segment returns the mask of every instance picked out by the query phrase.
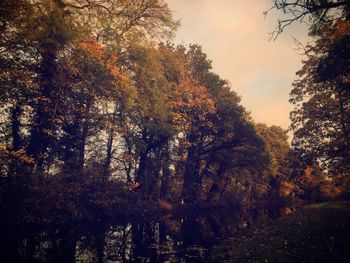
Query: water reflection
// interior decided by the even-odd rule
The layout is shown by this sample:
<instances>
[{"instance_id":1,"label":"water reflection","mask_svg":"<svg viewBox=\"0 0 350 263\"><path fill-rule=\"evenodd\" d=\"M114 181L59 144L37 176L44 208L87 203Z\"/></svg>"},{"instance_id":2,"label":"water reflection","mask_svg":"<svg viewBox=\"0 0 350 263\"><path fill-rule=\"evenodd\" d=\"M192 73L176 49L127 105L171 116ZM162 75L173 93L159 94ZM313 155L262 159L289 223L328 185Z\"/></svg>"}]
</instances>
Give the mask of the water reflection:
<instances>
[{"instance_id":1,"label":"water reflection","mask_svg":"<svg viewBox=\"0 0 350 263\"><path fill-rule=\"evenodd\" d=\"M180 216L165 215L158 219L142 218L135 218L126 222L116 222L117 220L108 220L90 223L86 222L73 223L53 226L14 226L14 224L2 225L1 240L0 262L31 262L35 263L48 262L84 263L141 262L210 262L211 254L215 246L228 239L249 235L255 229L263 227L282 215L293 212L293 208L255 208L257 209L239 211L232 213L222 212L202 214L195 214L187 213Z\"/></svg>"}]
</instances>

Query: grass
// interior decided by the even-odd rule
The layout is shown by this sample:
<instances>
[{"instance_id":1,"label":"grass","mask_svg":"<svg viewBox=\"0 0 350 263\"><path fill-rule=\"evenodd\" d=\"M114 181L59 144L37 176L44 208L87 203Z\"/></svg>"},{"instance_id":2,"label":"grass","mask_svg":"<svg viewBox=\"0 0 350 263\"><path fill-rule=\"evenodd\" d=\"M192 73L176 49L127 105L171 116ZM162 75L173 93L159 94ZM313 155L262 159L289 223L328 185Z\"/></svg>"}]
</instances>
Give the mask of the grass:
<instances>
[{"instance_id":1,"label":"grass","mask_svg":"<svg viewBox=\"0 0 350 263\"><path fill-rule=\"evenodd\" d=\"M338 202L333 202L314 204L305 207L289 217L278 220L266 229L247 238L229 242L217 248L211 262L333 262L350 262L350 201L340 201Z\"/></svg>"}]
</instances>

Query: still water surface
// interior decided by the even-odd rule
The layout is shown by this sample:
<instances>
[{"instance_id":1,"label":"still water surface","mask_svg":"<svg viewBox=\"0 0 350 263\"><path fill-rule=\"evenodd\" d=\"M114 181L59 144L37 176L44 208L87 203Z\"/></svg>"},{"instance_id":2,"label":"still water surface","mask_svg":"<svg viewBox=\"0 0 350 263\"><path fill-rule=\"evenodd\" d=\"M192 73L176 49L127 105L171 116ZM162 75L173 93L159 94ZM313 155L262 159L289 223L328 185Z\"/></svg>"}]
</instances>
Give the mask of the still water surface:
<instances>
[{"instance_id":1,"label":"still water surface","mask_svg":"<svg viewBox=\"0 0 350 263\"><path fill-rule=\"evenodd\" d=\"M83 263L142 262L212 262L219 252L216 248L229 240L233 241L252 234L256 231L270 224L280 216L285 216L291 212L291 208L261 208L242 211L225 211L195 214L188 213L181 215L166 215L156 218L143 217L124 220L103 220L96 222L83 222L60 225L40 226L17 226L12 229L6 229L0 239L3 252L0 258L0 262L50 262Z\"/></svg>"}]
</instances>

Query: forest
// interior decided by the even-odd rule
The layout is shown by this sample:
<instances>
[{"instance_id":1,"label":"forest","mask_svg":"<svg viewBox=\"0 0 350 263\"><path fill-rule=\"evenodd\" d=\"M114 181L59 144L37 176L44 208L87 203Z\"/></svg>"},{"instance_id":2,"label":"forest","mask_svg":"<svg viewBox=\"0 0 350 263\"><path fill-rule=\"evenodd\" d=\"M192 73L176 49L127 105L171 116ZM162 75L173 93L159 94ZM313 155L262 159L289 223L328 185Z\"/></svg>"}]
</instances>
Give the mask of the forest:
<instances>
[{"instance_id":1,"label":"forest","mask_svg":"<svg viewBox=\"0 0 350 263\"><path fill-rule=\"evenodd\" d=\"M345 207L344 218L349 218L350 179L350 0L271 0L271 9L281 13L273 35L276 40L290 24L306 21L312 41L305 45L299 43L304 56L290 91L290 102L294 107L290 114L291 124L288 131L278 126L255 122L228 81L213 72L212 62L199 44L177 45L172 41L180 22L175 20L165 0L1 0L0 5L0 229L0 262L225 262L220 245L210 251L210 259L192 257L185 253L185 259L162 258L160 253L145 256L141 250L149 246L147 237L155 236L159 244L168 237L162 231L167 223L175 228L168 217L178 218L182 225L183 245L187 234L202 223L193 215L215 212L219 218L205 217L213 228L225 233L220 220L233 220L232 211L241 211L241 216L257 208L271 206L278 210L290 206L283 214L294 213L295 206L323 202L337 202ZM107 250L120 241L112 241L113 232L131 240L134 246L124 244L123 251L113 258ZM350 257L345 245L350 244L349 233L342 243L345 249L335 262L346 262ZM231 262L301 262L276 259L270 261L236 258L236 253ZM244 219L237 229L249 228L251 219ZM190 243L193 253L202 254L197 245ZM294 132L291 144L287 132ZM156 226L144 224L148 221L157 222ZM91 247L90 252L83 252L84 246ZM348 222L342 230L350 232ZM109 222L118 223L115 230ZM226 246L236 246L239 242L234 242ZM198 241L195 233L190 239Z\"/></svg>"}]
</instances>

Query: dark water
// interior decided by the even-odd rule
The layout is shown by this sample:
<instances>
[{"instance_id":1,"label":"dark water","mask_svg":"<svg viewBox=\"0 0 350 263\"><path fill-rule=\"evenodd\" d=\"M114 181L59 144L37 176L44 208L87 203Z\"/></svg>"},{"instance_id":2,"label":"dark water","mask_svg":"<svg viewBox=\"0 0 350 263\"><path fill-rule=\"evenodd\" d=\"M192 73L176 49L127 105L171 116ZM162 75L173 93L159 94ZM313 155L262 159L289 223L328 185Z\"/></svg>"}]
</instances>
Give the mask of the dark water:
<instances>
[{"instance_id":1,"label":"dark water","mask_svg":"<svg viewBox=\"0 0 350 263\"><path fill-rule=\"evenodd\" d=\"M213 262L217 252L216 247L230 239L238 239L243 236L249 235L257 229L263 228L277 218L292 212L289 208L262 208L242 211L220 211L208 213L175 215L168 214L157 218L131 218L122 222L118 219L112 220L103 220L95 222L74 222L58 225L49 224L45 226L35 225L17 226L8 222L6 229L2 229L0 240L1 244L0 262L78 262L96 262L100 263L105 262Z\"/></svg>"}]
</instances>

